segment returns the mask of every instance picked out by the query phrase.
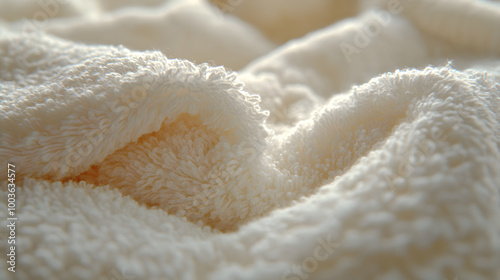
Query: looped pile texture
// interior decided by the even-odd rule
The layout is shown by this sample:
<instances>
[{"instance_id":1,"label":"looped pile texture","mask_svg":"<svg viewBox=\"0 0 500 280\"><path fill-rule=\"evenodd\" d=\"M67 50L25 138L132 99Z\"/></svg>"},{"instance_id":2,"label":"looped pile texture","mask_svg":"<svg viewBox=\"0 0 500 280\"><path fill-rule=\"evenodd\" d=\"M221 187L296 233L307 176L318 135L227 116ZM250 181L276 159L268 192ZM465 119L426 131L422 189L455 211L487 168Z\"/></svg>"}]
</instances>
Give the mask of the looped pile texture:
<instances>
[{"instance_id":1,"label":"looped pile texture","mask_svg":"<svg viewBox=\"0 0 500 280\"><path fill-rule=\"evenodd\" d=\"M67 0L36 8L37 1L27 1L24 8L10 1L1 1L0 18L0 162L16 166L16 273L7 271L8 263L0 262L0 279L352 279L500 280L500 28L500 6L496 3L470 0L356 1L312 1L308 7L279 9L282 1L218 1L219 9L206 1L92 1L86 6ZM0 172L0 220L8 219L8 172ZM295 31L290 16L315 19ZM50 15L44 22L26 22L35 10ZM7 239L1 238L0 249L8 251ZM254 15L267 6L269 15ZM8 228L3 227L1 236L9 236Z\"/></svg>"}]
</instances>

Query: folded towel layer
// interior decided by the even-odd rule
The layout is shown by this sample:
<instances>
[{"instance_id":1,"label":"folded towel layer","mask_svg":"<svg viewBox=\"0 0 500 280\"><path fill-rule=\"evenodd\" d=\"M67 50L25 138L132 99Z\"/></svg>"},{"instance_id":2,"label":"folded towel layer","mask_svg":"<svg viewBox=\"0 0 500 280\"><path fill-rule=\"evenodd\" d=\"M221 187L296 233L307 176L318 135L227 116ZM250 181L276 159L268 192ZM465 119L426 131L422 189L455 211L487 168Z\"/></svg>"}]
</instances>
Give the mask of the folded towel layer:
<instances>
[{"instance_id":1,"label":"folded towel layer","mask_svg":"<svg viewBox=\"0 0 500 280\"><path fill-rule=\"evenodd\" d=\"M19 8L7 0L0 3L19 13L15 16L0 13L5 21L0 28L0 162L16 166L16 273L8 272L9 262L0 262L0 279L437 279L500 279L500 59L499 5L477 1L377 1L377 8L312 32L308 30L349 15L355 9L342 6L344 12L331 17L320 12L316 21L302 30L276 35L277 30L286 29L288 16L301 12L299 7L282 11L269 7L276 18L252 19L252 11L266 3L219 2L220 7L233 7L235 15L223 15L203 1L148 1L137 13L120 3L93 1L88 7L78 6L75 1L55 2L59 10L42 24L26 25L21 18L37 8ZM0 219L8 218L9 173L1 172ZM336 6L331 3L313 1L311 10ZM303 33L309 33L277 47L277 43ZM2 238L1 251L9 251L7 240ZM309 9L299 16L315 17ZM11 234L8 227L1 228L3 236ZM33 26L42 30L26 32Z\"/></svg>"}]
</instances>

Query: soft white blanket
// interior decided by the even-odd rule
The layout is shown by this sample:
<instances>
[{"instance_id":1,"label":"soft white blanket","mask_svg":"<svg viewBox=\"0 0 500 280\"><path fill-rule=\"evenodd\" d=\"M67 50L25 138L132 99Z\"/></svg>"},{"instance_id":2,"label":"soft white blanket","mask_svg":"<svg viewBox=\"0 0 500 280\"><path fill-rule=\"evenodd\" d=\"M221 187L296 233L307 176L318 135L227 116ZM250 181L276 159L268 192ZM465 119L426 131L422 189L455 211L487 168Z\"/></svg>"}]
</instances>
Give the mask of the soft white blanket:
<instances>
[{"instance_id":1,"label":"soft white blanket","mask_svg":"<svg viewBox=\"0 0 500 280\"><path fill-rule=\"evenodd\" d=\"M206 1L185 1L17 1L1 0L0 7L0 140L1 184L0 219L9 225L15 216L15 227L1 226L0 279L261 279L500 280L500 5L493 2L466 0L315 1L216 1L223 13ZM15 263L8 263L11 246L15 244ZM8 195L15 193L15 205L8 205Z\"/></svg>"}]
</instances>

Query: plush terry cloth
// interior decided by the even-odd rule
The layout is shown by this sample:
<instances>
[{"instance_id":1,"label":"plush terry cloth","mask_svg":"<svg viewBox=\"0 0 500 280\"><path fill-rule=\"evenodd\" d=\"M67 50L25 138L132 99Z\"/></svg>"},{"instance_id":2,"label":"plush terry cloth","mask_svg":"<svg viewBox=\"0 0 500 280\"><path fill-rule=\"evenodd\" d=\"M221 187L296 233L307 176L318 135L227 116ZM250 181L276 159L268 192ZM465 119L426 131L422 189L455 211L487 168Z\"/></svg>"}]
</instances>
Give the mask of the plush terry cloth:
<instances>
[{"instance_id":1,"label":"plush terry cloth","mask_svg":"<svg viewBox=\"0 0 500 280\"><path fill-rule=\"evenodd\" d=\"M5 0L0 2L18 12L17 17L2 11L5 19L0 35L0 162L16 165L16 273L7 271L8 262L0 262L0 279L356 279L500 280L500 60L500 6L488 2L415 0L359 3L359 7L377 8L317 30L272 50L272 33L263 25L252 26L233 16L223 16L211 8L206 13L222 29L247 30L255 38L246 43L238 41L248 33L205 33L206 50L189 37L191 23L204 24L186 16L183 4L198 12L209 7L206 2L168 3L158 6L154 0L138 14L117 5L97 1L86 11L70 0L61 5L57 14L36 32L26 33L20 20L24 10ZM236 73L210 63L194 64L176 52L203 59L212 55L244 67ZM182 21L177 33L165 26L165 37L158 41L154 33L128 33L134 22L148 30ZM127 45L142 40L162 45L170 36L185 43L156 51L136 51L147 46ZM1 184L0 219L7 220L7 168L0 175ZM287 28L279 9L272 9L277 15L268 28ZM211 49L214 45L225 47L231 42L245 46L232 52ZM8 253L8 227L2 227L1 251ZM314 1L316 9L322 9L322 1ZM148 13L163 20L151 20ZM240 11L241 18L252 18Z\"/></svg>"}]
</instances>

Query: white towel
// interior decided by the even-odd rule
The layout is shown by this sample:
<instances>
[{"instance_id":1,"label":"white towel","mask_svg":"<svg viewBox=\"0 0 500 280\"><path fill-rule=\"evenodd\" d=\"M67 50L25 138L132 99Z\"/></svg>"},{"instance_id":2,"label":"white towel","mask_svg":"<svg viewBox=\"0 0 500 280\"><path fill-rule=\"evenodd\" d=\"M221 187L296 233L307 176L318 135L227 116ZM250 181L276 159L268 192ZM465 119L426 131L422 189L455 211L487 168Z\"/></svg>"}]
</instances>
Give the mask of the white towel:
<instances>
[{"instance_id":1,"label":"white towel","mask_svg":"<svg viewBox=\"0 0 500 280\"><path fill-rule=\"evenodd\" d=\"M337 21L357 10L340 1L312 1L309 11L299 6L280 10L268 2L218 1L226 15L204 1L89 2L87 7L77 1L25 1L23 6L4 0L0 2L2 20L0 32L0 142L1 182L0 219L13 227L2 226L0 279L342 279L499 280L500 270L500 6L494 3L470 0L354 2L360 11L355 17ZM295 12L299 18L314 18L314 22L295 32L289 18ZM47 19L39 22L28 21L36 11L44 11ZM257 6L265 13L266 4L275 17L259 18ZM334 9L337 4L345 14L320 12L327 7ZM15 204L8 204L12 188L16 184ZM15 263L9 263L11 246L15 246Z\"/></svg>"}]
</instances>

